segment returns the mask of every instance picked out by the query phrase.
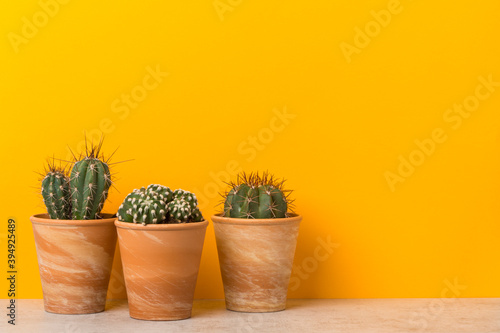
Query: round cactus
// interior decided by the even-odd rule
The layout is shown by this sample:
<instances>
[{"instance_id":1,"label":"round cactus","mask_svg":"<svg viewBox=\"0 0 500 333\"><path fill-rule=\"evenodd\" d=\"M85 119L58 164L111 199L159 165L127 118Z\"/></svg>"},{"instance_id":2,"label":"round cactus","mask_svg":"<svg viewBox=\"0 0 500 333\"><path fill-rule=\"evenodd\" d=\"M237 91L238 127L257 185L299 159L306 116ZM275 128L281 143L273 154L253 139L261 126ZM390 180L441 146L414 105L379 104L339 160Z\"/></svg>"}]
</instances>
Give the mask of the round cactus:
<instances>
[{"instance_id":1,"label":"round cactus","mask_svg":"<svg viewBox=\"0 0 500 333\"><path fill-rule=\"evenodd\" d=\"M151 196L147 195L146 198L142 198L138 200L137 204L133 208L133 223L141 223L142 225L151 224L155 224L162 223L166 216L166 206L164 202L159 199L155 199Z\"/></svg>"},{"instance_id":2,"label":"round cactus","mask_svg":"<svg viewBox=\"0 0 500 333\"><path fill-rule=\"evenodd\" d=\"M192 211L189 202L185 200L181 199L173 199L167 206L168 213L169 218L169 222L174 223L185 223L189 222L189 219Z\"/></svg>"},{"instance_id":3,"label":"round cactus","mask_svg":"<svg viewBox=\"0 0 500 333\"><path fill-rule=\"evenodd\" d=\"M291 192L282 189L283 181L279 181L267 173L264 173L261 177L258 173L247 175L243 173L239 175L236 183L230 183L231 188L225 196L223 216L235 218L258 219L279 218L283 218L288 216L289 203L285 192Z\"/></svg>"},{"instance_id":4,"label":"round cactus","mask_svg":"<svg viewBox=\"0 0 500 333\"><path fill-rule=\"evenodd\" d=\"M167 203L171 201L173 197L173 193L171 189L165 186L157 184L150 184L145 190L149 193L153 192L157 193L161 200L165 203Z\"/></svg>"},{"instance_id":5,"label":"round cactus","mask_svg":"<svg viewBox=\"0 0 500 333\"><path fill-rule=\"evenodd\" d=\"M198 202L195 194L181 189L178 189L173 192L173 198L176 199L180 199L185 201L188 202L191 209L192 210L196 208L198 204Z\"/></svg>"},{"instance_id":6,"label":"round cactus","mask_svg":"<svg viewBox=\"0 0 500 333\"><path fill-rule=\"evenodd\" d=\"M117 215L119 221L126 222L147 224L162 223L180 223L199 222L204 220L202 215L197 206L197 200L195 194L179 189L173 192L167 187L156 184L152 184L145 188L137 189L128 195L120 206Z\"/></svg>"},{"instance_id":7,"label":"round cactus","mask_svg":"<svg viewBox=\"0 0 500 333\"><path fill-rule=\"evenodd\" d=\"M204 220L203 216L201 212L197 206L196 208L192 210L191 217L191 222L200 222Z\"/></svg>"},{"instance_id":8,"label":"round cactus","mask_svg":"<svg viewBox=\"0 0 500 333\"><path fill-rule=\"evenodd\" d=\"M128 195L120 206L117 214L118 220L123 222L140 223L144 225L149 224L154 224L163 223L166 217L166 205L161 195L152 191L148 193L144 187L138 190L136 189Z\"/></svg>"},{"instance_id":9,"label":"round cactus","mask_svg":"<svg viewBox=\"0 0 500 333\"><path fill-rule=\"evenodd\" d=\"M49 165L49 167L42 181L41 193L49 215L51 219L71 219L71 204L69 198L69 181L66 175L66 170Z\"/></svg>"},{"instance_id":10,"label":"round cactus","mask_svg":"<svg viewBox=\"0 0 500 333\"><path fill-rule=\"evenodd\" d=\"M135 206L140 198L145 198L146 194L146 190L144 187L140 189L135 189L129 194L127 196L120 206L117 213L117 217L119 221L133 222L133 214L134 216L133 210L134 204Z\"/></svg>"}]
</instances>

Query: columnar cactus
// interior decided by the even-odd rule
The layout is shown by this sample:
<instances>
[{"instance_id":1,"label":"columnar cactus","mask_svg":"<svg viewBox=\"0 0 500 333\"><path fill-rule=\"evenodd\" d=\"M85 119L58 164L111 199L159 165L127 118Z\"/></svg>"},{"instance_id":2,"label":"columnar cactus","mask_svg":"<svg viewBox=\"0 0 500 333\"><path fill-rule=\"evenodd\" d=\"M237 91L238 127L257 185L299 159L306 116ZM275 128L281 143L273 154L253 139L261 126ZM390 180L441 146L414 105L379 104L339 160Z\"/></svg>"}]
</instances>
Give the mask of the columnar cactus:
<instances>
[{"instance_id":1,"label":"columnar cactus","mask_svg":"<svg viewBox=\"0 0 500 333\"><path fill-rule=\"evenodd\" d=\"M111 185L111 177L108 165L93 154L91 156L87 156L75 163L72 169L70 180L70 185L72 209L72 219L76 220L97 219L103 207L104 203L107 198L109 188Z\"/></svg>"},{"instance_id":2,"label":"columnar cactus","mask_svg":"<svg viewBox=\"0 0 500 333\"><path fill-rule=\"evenodd\" d=\"M192 193L179 189L173 192L167 187L156 184L152 184L145 188L137 189L128 195L120 206L117 215L119 221L145 224L172 223L181 223L198 222L203 221L203 217L197 206L197 201L196 196Z\"/></svg>"},{"instance_id":3,"label":"columnar cactus","mask_svg":"<svg viewBox=\"0 0 500 333\"><path fill-rule=\"evenodd\" d=\"M69 198L69 181L66 175L66 170L61 168L56 168L50 165L46 172L45 176L42 180L42 184L41 193L49 215L51 219L71 219L71 204Z\"/></svg>"},{"instance_id":4,"label":"columnar cactus","mask_svg":"<svg viewBox=\"0 0 500 333\"><path fill-rule=\"evenodd\" d=\"M243 173L238 176L236 183L231 183L229 191L224 196L224 209L222 215L226 217L252 219L284 218L289 216L289 202L285 193L290 191L283 190L283 185L284 181L279 181L266 172L261 177L258 173L247 175Z\"/></svg>"}]
</instances>

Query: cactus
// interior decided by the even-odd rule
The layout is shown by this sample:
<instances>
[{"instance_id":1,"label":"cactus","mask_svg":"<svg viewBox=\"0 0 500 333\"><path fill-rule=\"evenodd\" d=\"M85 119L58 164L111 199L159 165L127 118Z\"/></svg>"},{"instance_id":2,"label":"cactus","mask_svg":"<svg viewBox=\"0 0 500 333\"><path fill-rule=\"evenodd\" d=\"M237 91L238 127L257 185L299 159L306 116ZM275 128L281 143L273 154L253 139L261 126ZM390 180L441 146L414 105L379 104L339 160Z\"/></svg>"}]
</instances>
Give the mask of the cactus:
<instances>
[{"instance_id":1,"label":"cactus","mask_svg":"<svg viewBox=\"0 0 500 333\"><path fill-rule=\"evenodd\" d=\"M166 216L166 204L163 195L152 191L148 191L144 187L139 190L136 189L128 195L120 206L117 215L119 221L125 222L140 223L144 225L149 224L154 224L163 223Z\"/></svg>"},{"instance_id":2,"label":"cactus","mask_svg":"<svg viewBox=\"0 0 500 333\"><path fill-rule=\"evenodd\" d=\"M166 205L162 200L155 196L155 197L148 195L146 197L138 200L136 205L134 205L133 210L133 223L140 223L144 225L149 224L153 224L162 223L166 216Z\"/></svg>"},{"instance_id":3,"label":"cactus","mask_svg":"<svg viewBox=\"0 0 500 333\"><path fill-rule=\"evenodd\" d=\"M100 149L102 144L102 140L97 146L93 146L86 151L86 156L75 162L72 169L69 183L70 185L72 209L72 219L77 220L98 219L108 194L109 188L112 183L108 164L102 160L102 156L100 156Z\"/></svg>"},{"instance_id":4,"label":"cactus","mask_svg":"<svg viewBox=\"0 0 500 333\"><path fill-rule=\"evenodd\" d=\"M171 201L167 206L169 217L169 223L188 223L192 212L191 206L189 201L180 198L176 198Z\"/></svg>"},{"instance_id":5,"label":"cactus","mask_svg":"<svg viewBox=\"0 0 500 333\"><path fill-rule=\"evenodd\" d=\"M204 220L203 216L201 212L198 207L197 207L193 209L191 215L191 222L200 222Z\"/></svg>"},{"instance_id":6,"label":"cactus","mask_svg":"<svg viewBox=\"0 0 500 333\"><path fill-rule=\"evenodd\" d=\"M261 175L257 173L252 173L248 175L244 173L238 175L237 183L230 183L230 189L224 196L224 208L222 216L234 218L259 219L280 218L284 218L289 216L290 203L288 197L291 191L283 190L283 186L284 180L279 181L266 172Z\"/></svg>"},{"instance_id":7,"label":"cactus","mask_svg":"<svg viewBox=\"0 0 500 333\"><path fill-rule=\"evenodd\" d=\"M135 205L137 204L138 200L145 198L146 194L146 190L144 187L140 189L135 189L129 194L127 196L120 206L118 210L117 215L118 220L128 222L133 222L133 218L134 214L133 210Z\"/></svg>"},{"instance_id":8,"label":"cactus","mask_svg":"<svg viewBox=\"0 0 500 333\"><path fill-rule=\"evenodd\" d=\"M161 199L166 204L171 201L173 197L173 193L171 189L165 186L157 184L150 184L146 189L147 193L153 192L157 193Z\"/></svg>"},{"instance_id":9,"label":"cactus","mask_svg":"<svg viewBox=\"0 0 500 333\"><path fill-rule=\"evenodd\" d=\"M52 157L52 161L45 169L45 173L41 173L42 179L42 196L47 207L48 212L51 219L67 219L78 220L101 219L100 213L107 198L109 189L112 184L110 171L108 165L114 153L105 160L101 152L104 138L102 136L100 142L95 145L85 139L85 152L77 158L70 149L74 159L72 166L69 178L66 167L56 167L55 164L56 157Z\"/></svg>"},{"instance_id":10,"label":"cactus","mask_svg":"<svg viewBox=\"0 0 500 333\"><path fill-rule=\"evenodd\" d=\"M173 200L167 205L169 217L169 223L177 223L198 222L203 221L203 217L200 211L197 206L198 202L195 194L181 189L178 189L173 192Z\"/></svg>"},{"instance_id":11,"label":"cactus","mask_svg":"<svg viewBox=\"0 0 500 333\"><path fill-rule=\"evenodd\" d=\"M167 187L156 184L151 184L146 188L136 189L128 195L120 206L117 215L119 221L125 222L147 224L172 223L179 223L200 222L204 220L202 215L197 206L197 201L196 196L192 193L179 189L173 192Z\"/></svg>"},{"instance_id":12,"label":"cactus","mask_svg":"<svg viewBox=\"0 0 500 333\"><path fill-rule=\"evenodd\" d=\"M198 202L195 194L181 189L178 189L173 192L173 198L176 199L180 199L188 202L191 209L191 210L195 209L198 204Z\"/></svg>"},{"instance_id":13,"label":"cactus","mask_svg":"<svg viewBox=\"0 0 500 333\"><path fill-rule=\"evenodd\" d=\"M71 219L71 204L69 198L69 181L67 175L66 169L61 168L57 168L49 163L49 165L42 180L42 184L41 193L49 215L51 219Z\"/></svg>"}]
</instances>

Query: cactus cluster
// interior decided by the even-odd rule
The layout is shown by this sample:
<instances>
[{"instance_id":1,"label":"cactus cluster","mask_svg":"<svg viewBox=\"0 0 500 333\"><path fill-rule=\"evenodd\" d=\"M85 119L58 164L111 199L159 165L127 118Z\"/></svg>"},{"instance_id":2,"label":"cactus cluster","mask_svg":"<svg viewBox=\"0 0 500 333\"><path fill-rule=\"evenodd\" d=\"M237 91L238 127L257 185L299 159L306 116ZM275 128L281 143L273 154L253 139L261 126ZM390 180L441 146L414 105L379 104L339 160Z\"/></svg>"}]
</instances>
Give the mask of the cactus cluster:
<instances>
[{"instance_id":1,"label":"cactus cluster","mask_svg":"<svg viewBox=\"0 0 500 333\"><path fill-rule=\"evenodd\" d=\"M224 206L222 216L234 218L257 219L284 218L291 215L291 200L289 200L290 190L284 190L283 185L285 180L279 180L265 171L261 176L258 172L249 174L241 173L237 176L237 181L229 184L230 188L223 196Z\"/></svg>"},{"instance_id":2,"label":"cactus cluster","mask_svg":"<svg viewBox=\"0 0 500 333\"><path fill-rule=\"evenodd\" d=\"M102 139L98 145L93 145L86 149L85 154L74 160L69 177L66 168L56 167L53 161L42 175L42 196L48 212L51 219L65 219L82 220L97 219L101 218L100 213L107 198L109 189L112 183L111 176L108 164L104 160L101 154Z\"/></svg>"},{"instance_id":3,"label":"cactus cluster","mask_svg":"<svg viewBox=\"0 0 500 333\"><path fill-rule=\"evenodd\" d=\"M186 223L203 221L203 217L197 206L198 204L196 197L193 193L179 189L172 191L167 187L156 184L150 184L147 188L135 189L125 198L117 213L118 220L124 222L147 224L176 223Z\"/></svg>"}]
</instances>

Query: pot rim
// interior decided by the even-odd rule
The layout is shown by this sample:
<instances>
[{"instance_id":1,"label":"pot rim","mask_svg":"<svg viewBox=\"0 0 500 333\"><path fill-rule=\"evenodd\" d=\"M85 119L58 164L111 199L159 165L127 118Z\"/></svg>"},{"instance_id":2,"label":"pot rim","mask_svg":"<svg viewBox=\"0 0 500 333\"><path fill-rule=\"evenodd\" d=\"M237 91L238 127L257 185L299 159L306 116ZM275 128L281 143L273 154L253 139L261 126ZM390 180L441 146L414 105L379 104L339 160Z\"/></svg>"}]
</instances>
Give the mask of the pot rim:
<instances>
[{"instance_id":1,"label":"pot rim","mask_svg":"<svg viewBox=\"0 0 500 333\"><path fill-rule=\"evenodd\" d=\"M151 224L143 225L139 223L122 222L116 219L114 223L117 228L124 229L129 229L141 231L171 231L191 229L206 228L208 225L208 220L204 220L200 222L183 223L167 224Z\"/></svg>"},{"instance_id":2,"label":"pot rim","mask_svg":"<svg viewBox=\"0 0 500 333\"><path fill-rule=\"evenodd\" d=\"M237 218L223 217L222 214L217 214L210 216L213 223L223 224L244 225L267 225L290 224L297 223L302 220L302 216L297 214L293 214L289 217L281 218L259 219L249 219Z\"/></svg>"},{"instance_id":3,"label":"pot rim","mask_svg":"<svg viewBox=\"0 0 500 333\"><path fill-rule=\"evenodd\" d=\"M65 220L51 219L47 213L41 214L35 214L30 217L30 221L34 224L46 225L61 226L91 226L111 224L117 219L114 216L114 214L100 214L104 217L102 219L82 220Z\"/></svg>"}]
</instances>

